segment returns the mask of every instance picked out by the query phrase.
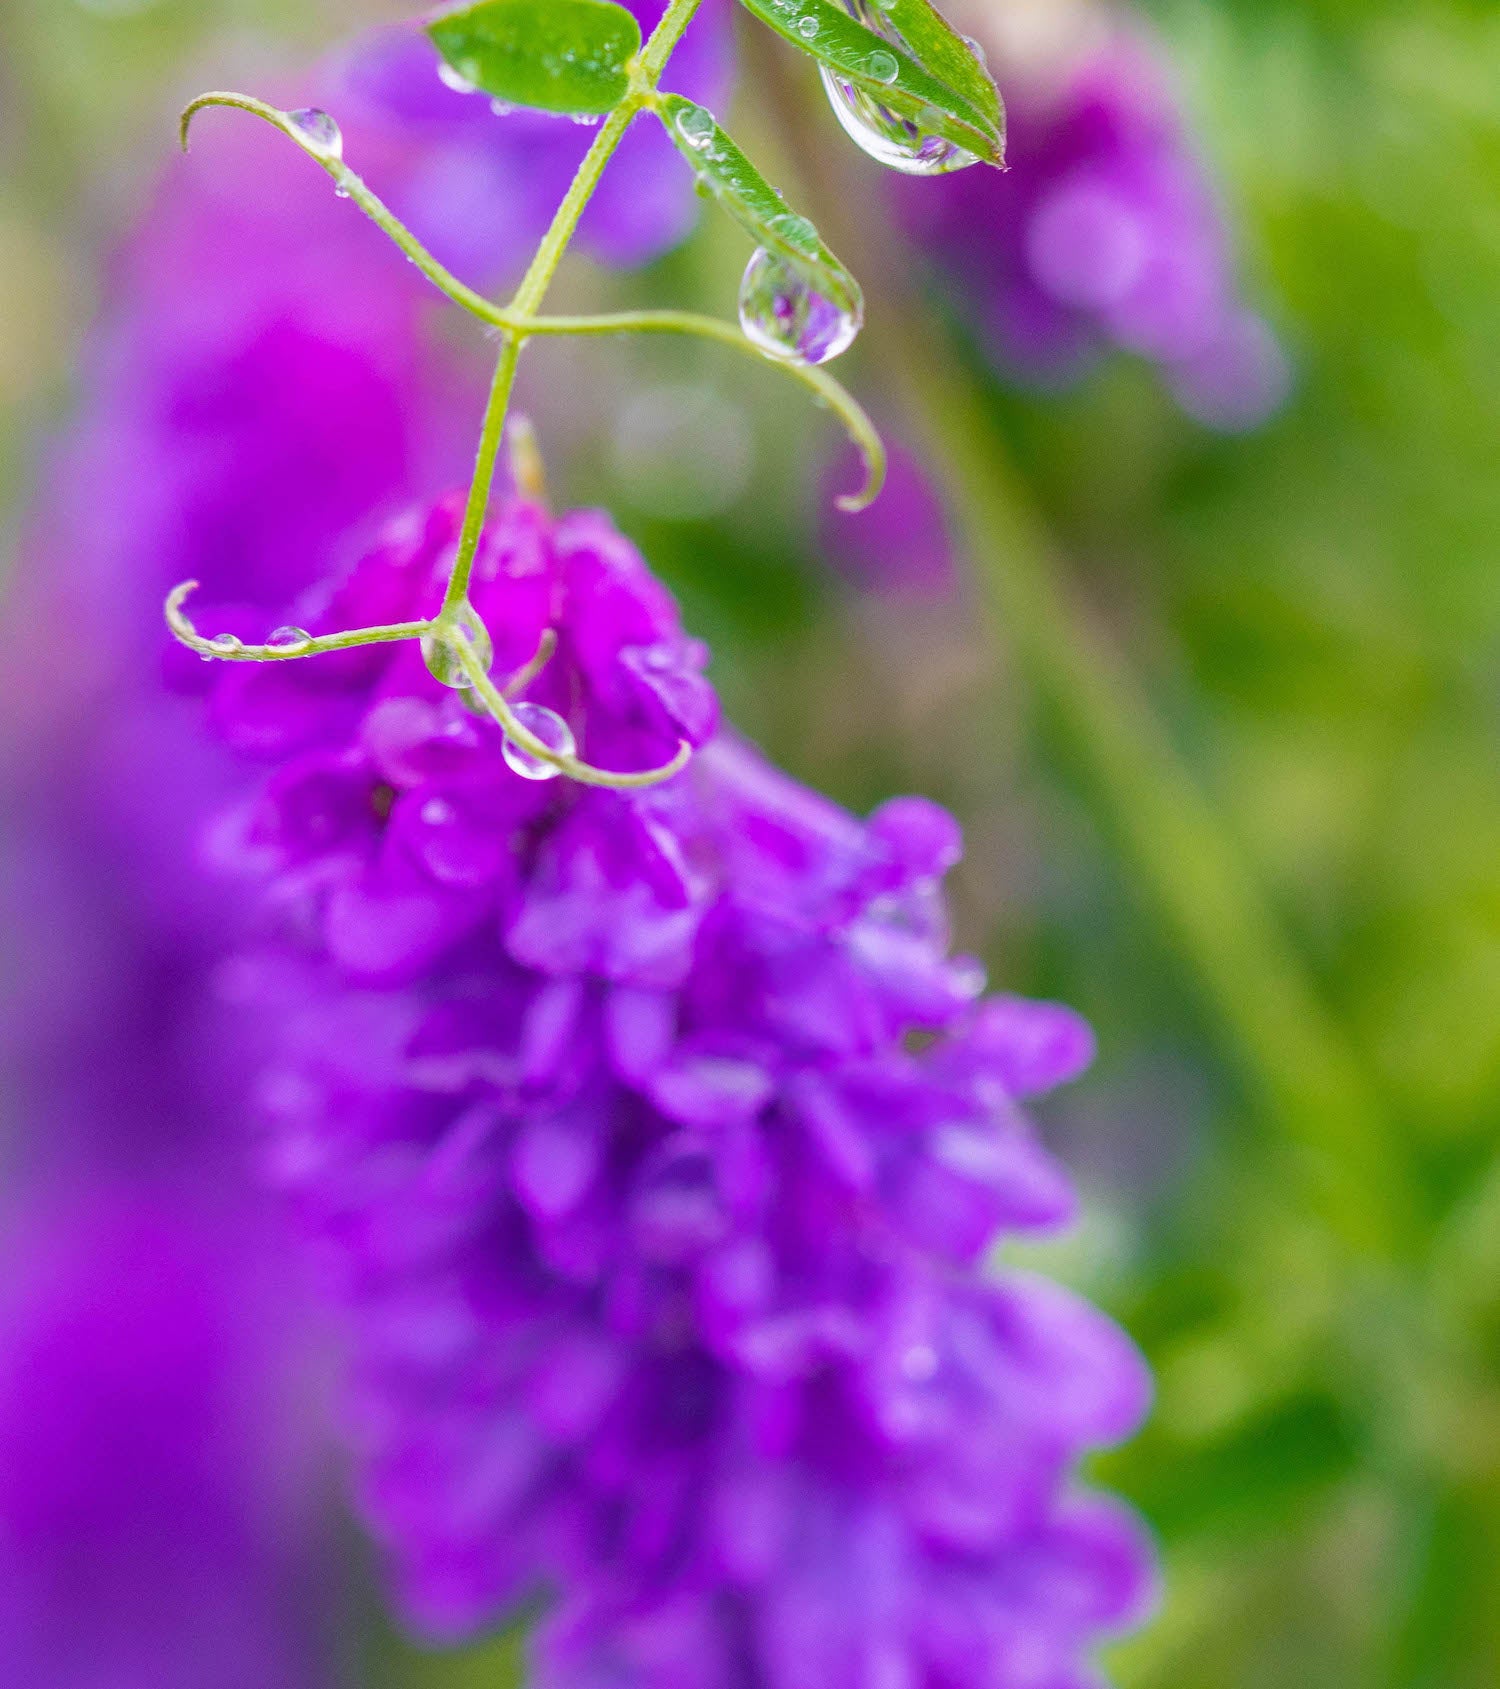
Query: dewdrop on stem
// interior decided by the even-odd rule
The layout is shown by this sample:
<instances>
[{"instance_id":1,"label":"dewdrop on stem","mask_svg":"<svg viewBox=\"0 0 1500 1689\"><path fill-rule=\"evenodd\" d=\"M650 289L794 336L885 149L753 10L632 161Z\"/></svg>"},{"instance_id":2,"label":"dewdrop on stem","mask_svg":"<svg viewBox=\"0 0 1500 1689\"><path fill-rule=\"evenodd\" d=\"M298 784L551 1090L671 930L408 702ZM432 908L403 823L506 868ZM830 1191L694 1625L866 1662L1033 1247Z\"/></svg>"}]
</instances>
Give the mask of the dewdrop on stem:
<instances>
[{"instance_id":1,"label":"dewdrop on stem","mask_svg":"<svg viewBox=\"0 0 1500 1689\"><path fill-rule=\"evenodd\" d=\"M429 672L440 684L453 690L466 691L473 687L474 681L464 665L454 641L463 640L478 659L481 667L487 674L494 660L493 644L487 630L472 608L466 608L455 622L440 632L436 630L423 636L420 643L423 657Z\"/></svg>"}]
</instances>

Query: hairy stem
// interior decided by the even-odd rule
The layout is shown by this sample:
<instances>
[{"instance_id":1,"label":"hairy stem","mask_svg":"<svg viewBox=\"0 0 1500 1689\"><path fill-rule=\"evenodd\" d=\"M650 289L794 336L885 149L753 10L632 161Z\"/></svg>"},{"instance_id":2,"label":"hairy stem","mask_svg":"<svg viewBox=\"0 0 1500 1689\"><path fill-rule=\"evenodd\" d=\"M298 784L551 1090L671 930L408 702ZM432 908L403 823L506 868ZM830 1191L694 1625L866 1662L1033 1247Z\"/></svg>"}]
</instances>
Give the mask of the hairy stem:
<instances>
[{"instance_id":1,"label":"hairy stem","mask_svg":"<svg viewBox=\"0 0 1500 1689\"><path fill-rule=\"evenodd\" d=\"M458 549L445 591L439 622L446 626L456 624L457 615L466 603L470 577L490 502L497 460L523 342L518 335L506 334L488 395L474 469L465 506Z\"/></svg>"}]
</instances>

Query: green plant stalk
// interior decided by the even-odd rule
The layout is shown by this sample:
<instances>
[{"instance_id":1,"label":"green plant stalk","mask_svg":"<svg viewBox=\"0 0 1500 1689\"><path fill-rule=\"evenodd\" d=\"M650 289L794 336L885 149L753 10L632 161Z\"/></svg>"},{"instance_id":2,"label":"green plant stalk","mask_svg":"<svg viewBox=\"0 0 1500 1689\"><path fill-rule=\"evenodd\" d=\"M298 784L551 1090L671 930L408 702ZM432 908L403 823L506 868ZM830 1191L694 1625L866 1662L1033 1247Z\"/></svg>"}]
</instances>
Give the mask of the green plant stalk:
<instances>
[{"instance_id":1,"label":"green plant stalk","mask_svg":"<svg viewBox=\"0 0 1500 1689\"><path fill-rule=\"evenodd\" d=\"M516 326L502 332L505 336L490 390L456 556L438 618L440 633L454 626L465 599L492 492L495 468L528 321L537 314L583 215L609 163L634 118L650 103L668 61L702 0L672 0L633 68L630 91L609 115L595 137L513 297L507 312Z\"/></svg>"}]
</instances>

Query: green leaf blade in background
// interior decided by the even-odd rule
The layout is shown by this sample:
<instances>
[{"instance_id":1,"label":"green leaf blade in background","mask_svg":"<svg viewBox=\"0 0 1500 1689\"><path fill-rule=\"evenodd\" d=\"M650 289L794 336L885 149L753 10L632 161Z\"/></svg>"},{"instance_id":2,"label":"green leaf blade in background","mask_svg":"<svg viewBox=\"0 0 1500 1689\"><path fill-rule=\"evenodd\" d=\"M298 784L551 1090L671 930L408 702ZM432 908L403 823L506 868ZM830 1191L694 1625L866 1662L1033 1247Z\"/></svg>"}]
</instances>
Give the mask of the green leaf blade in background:
<instances>
[{"instance_id":1,"label":"green leaf blade in background","mask_svg":"<svg viewBox=\"0 0 1500 1689\"><path fill-rule=\"evenodd\" d=\"M994 85L976 101L922 62L909 42L907 47L864 26L835 0L740 0L748 11L787 41L886 106L982 161L1001 166L1004 158L1003 122ZM978 60L924 0L907 0L902 14L943 63L951 65L962 54L974 69L960 74L967 83L974 81L974 73L989 83ZM895 60L895 79L875 74L871 64Z\"/></svg>"},{"instance_id":2,"label":"green leaf blade in background","mask_svg":"<svg viewBox=\"0 0 1500 1689\"><path fill-rule=\"evenodd\" d=\"M449 67L478 90L505 103L565 114L603 115L614 109L629 89L629 64L641 49L640 25L630 12L612 0L483 0L478 4L443 13L427 25L427 32Z\"/></svg>"},{"instance_id":3,"label":"green leaf blade in background","mask_svg":"<svg viewBox=\"0 0 1500 1689\"><path fill-rule=\"evenodd\" d=\"M716 198L757 244L771 251L829 302L855 314L863 308L862 290L854 276L821 239L811 222L794 213L707 109L677 94L661 96L656 107L669 136Z\"/></svg>"}]
</instances>

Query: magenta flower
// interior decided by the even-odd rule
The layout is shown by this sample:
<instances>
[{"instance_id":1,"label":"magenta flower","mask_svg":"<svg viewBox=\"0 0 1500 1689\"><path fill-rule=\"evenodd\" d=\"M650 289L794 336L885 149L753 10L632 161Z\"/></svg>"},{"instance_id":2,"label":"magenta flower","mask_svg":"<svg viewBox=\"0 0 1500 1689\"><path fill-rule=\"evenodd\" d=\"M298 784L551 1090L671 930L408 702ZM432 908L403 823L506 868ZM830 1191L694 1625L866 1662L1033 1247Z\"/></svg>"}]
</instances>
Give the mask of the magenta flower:
<instances>
[{"instance_id":1,"label":"magenta flower","mask_svg":"<svg viewBox=\"0 0 1500 1689\"><path fill-rule=\"evenodd\" d=\"M361 1460L361 1508L388 1555L403 1613L431 1637L461 1639L545 1595L533 1680L549 1689L625 1686L1084 1685L1096 1641L1139 1618L1150 1593L1150 1553L1127 1512L1075 1486L1078 1456L1133 1430L1148 1394L1141 1361L1108 1321L1053 1285L984 1268L998 1238L1058 1227L1072 1215L1070 1185L1025 1121L1023 1102L1077 1074L1092 1054L1088 1029L1065 1008L983 996L979 965L951 955L939 881L961 849L956 825L924 800L896 799L863 823L789 780L717 725L701 647L683 634L672 601L605 518L512 502L493 518L476 565L472 600L496 638L496 680L525 664L550 628L559 646L526 700L563 716L589 761L620 769L657 765L683 736L701 748L677 780L633 795L523 777L506 761L500 730L433 681L410 646L230 672L211 701L219 730L275 767L221 836L228 859L262 888L267 935L241 964L276 1050L260 1083L268 1162L308 1215L349 1312L356 1364L347 1421ZM309 631L431 613L457 526L445 503L396 527L343 579L289 613Z\"/></svg>"},{"instance_id":2,"label":"magenta flower","mask_svg":"<svg viewBox=\"0 0 1500 1689\"><path fill-rule=\"evenodd\" d=\"M1060 89L1029 89L1023 77L1005 79L1010 118L1007 174L972 169L931 182L897 184L901 215L976 319L998 362L1033 379L1055 380L1079 370L1104 346L1117 346L1159 364L1184 408L1209 425L1233 430L1261 423L1286 396L1287 360L1269 330L1241 302L1231 239L1211 179L1181 116L1163 65L1145 36L1117 30L1070 72Z\"/></svg>"}]
</instances>

